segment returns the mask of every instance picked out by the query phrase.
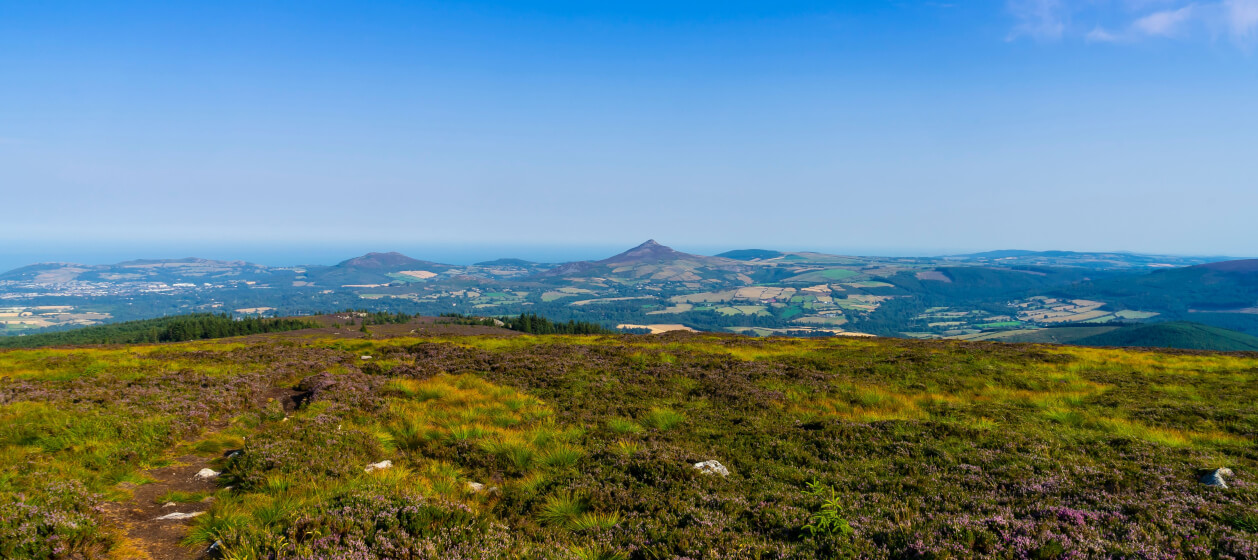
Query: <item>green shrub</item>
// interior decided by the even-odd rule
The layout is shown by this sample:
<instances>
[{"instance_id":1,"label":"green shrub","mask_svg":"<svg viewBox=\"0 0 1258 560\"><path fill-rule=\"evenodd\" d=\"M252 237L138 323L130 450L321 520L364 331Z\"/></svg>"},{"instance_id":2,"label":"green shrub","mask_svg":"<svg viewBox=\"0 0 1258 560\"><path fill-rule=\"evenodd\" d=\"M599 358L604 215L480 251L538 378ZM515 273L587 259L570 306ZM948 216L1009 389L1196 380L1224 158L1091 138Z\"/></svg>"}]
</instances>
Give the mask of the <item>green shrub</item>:
<instances>
[{"instance_id":1,"label":"green shrub","mask_svg":"<svg viewBox=\"0 0 1258 560\"><path fill-rule=\"evenodd\" d=\"M809 523L801 528L812 536L823 535L838 535L843 536L851 534L853 530L846 519L842 515L842 509L840 501L833 488L822 484L817 481L808 483L808 489L804 492L810 496L822 498L822 503L819 509L808 517Z\"/></svg>"}]
</instances>

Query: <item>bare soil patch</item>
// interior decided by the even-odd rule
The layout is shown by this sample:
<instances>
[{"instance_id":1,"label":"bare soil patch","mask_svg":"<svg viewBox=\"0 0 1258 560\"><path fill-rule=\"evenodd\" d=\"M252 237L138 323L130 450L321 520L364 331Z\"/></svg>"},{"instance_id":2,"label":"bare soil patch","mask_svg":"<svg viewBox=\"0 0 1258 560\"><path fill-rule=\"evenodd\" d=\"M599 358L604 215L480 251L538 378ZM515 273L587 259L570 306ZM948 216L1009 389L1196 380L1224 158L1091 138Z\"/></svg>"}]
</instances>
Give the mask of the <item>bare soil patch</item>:
<instances>
[{"instance_id":1,"label":"bare soil patch","mask_svg":"<svg viewBox=\"0 0 1258 560\"><path fill-rule=\"evenodd\" d=\"M178 491L192 493L213 491L217 488L213 480L197 478L196 474L202 469L210 467L210 459L191 455L179 458L173 465L144 471L144 475L155 482L136 486L126 483L119 485L132 491L132 498L124 502L114 502L106 504L106 514L122 528L130 545L153 560L193 560L206 557L205 551L180 545L193 519L175 520L158 520L159 517L173 513L203 513L210 508L212 497L200 502L177 504L173 506L166 506L159 500L169 492Z\"/></svg>"}]
</instances>

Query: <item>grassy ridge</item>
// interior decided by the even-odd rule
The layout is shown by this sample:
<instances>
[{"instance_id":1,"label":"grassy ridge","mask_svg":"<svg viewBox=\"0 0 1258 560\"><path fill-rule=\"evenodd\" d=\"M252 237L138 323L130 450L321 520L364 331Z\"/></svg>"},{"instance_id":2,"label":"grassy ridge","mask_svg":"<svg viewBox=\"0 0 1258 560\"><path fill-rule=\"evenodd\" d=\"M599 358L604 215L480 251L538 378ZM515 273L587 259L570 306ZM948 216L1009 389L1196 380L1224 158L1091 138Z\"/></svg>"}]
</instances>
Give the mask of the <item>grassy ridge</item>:
<instances>
[{"instance_id":1,"label":"grassy ridge","mask_svg":"<svg viewBox=\"0 0 1258 560\"><path fill-rule=\"evenodd\" d=\"M29 348L64 345L111 344L131 344L165 342L177 342L286 331L320 327L315 322L286 318L253 318L235 319L227 315L203 314L192 314L93 326L58 332L51 332L24 336L0 337L0 348Z\"/></svg>"},{"instance_id":2,"label":"grassy ridge","mask_svg":"<svg viewBox=\"0 0 1258 560\"><path fill-rule=\"evenodd\" d=\"M217 457L241 445L244 453L218 463L225 473L212 510L194 524L187 542L200 548L218 540L234 558L399 557L500 558L1007 558L1014 557L1251 558L1258 554L1257 412L1258 359L1225 355L1178 355L1108 349L874 340L761 340L724 336L675 334L661 337L581 336L212 342L106 349L12 350L0 354L0 473L0 508L0 553L20 549L29 557L53 557L52 548L21 544L24 530L59 536L48 541L76 552L127 549L127 539L93 513L92 500L117 499L138 470L189 450ZM266 386L299 387L307 397L295 412L256 398ZM1197 470L1223 465L1237 472L1228 490L1201 486ZM729 477L700 474L691 464L714 458L730 469ZM14 513L33 509L44 513L41 527ZM366 474L364 466L390 459L394 467ZM200 431L217 421L228 426L218 432Z\"/></svg>"},{"instance_id":3,"label":"grassy ridge","mask_svg":"<svg viewBox=\"0 0 1258 560\"><path fill-rule=\"evenodd\" d=\"M1133 346L1232 351L1258 351L1258 338L1247 334L1202 324L1187 322L1169 322L1127 327L1077 340L1073 344L1101 346Z\"/></svg>"}]
</instances>

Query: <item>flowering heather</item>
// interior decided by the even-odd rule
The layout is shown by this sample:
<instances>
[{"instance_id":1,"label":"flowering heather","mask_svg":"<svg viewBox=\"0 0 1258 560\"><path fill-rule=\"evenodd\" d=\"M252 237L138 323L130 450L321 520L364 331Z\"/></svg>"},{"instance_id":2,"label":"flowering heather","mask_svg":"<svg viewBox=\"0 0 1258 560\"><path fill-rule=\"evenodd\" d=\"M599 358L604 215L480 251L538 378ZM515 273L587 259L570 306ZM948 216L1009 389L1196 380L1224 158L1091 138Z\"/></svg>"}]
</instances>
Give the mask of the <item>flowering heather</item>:
<instances>
[{"instance_id":1,"label":"flowering heather","mask_svg":"<svg viewBox=\"0 0 1258 560\"><path fill-rule=\"evenodd\" d=\"M123 500L136 472L190 449L212 450L221 486L208 513L193 522L187 543L199 549L217 541L228 556L286 559L343 558L595 558L628 560L758 558L1131 558L1258 559L1258 358L1252 356L887 340L764 340L681 333L656 336L461 337L196 343L119 349L11 351L0 358L0 557L68 558L104 550L117 540L89 494ZM1201 470L1230 467L1227 489L1200 483ZM730 476L704 475L693 464L720 460ZM394 466L365 473L365 465L385 460ZM818 518L841 530L817 531Z\"/></svg>"},{"instance_id":2,"label":"flowering heather","mask_svg":"<svg viewBox=\"0 0 1258 560\"><path fill-rule=\"evenodd\" d=\"M100 519L102 512L99 496L90 493L76 480L45 480L28 493L18 493L0 496L0 558L61 558L79 555L89 555L103 551L113 542L112 535L102 530Z\"/></svg>"}]
</instances>

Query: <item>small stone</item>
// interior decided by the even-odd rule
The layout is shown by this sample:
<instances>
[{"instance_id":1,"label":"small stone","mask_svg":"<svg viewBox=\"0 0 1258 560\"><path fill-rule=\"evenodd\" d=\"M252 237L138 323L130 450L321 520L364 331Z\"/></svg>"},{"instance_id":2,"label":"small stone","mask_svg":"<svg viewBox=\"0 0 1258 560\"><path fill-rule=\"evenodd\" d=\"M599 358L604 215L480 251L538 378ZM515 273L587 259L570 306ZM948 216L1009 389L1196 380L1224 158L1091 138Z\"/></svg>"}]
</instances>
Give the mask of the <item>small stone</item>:
<instances>
[{"instance_id":1,"label":"small stone","mask_svg":"<svg viewBox=\"0 0 1258 560\"><path fill-rule=\"evenodd\" d=\"M175 507L177 504L174 502L168 502L164 504L163 503L162 508Z\"/></svg>"},{"instance_id":2,"label":"small stone","mask_svg":"<svg viewBox=\"0 0 1258 560\"><path fill-rule=\"evenodd\" d=\"M183 520L193 518L204 514L204 512L181 513L177 512L168 514L155 518L155 520Z\"/></svg>"},{"instance_id":3,"label":"small stone","mask_svg":"<svg viewBox=\"0 0 1258 560\"><path fill-rule=\"evenodd\" d=\"M729 475L729 470L719 462L715 460L709 460L693 464L693 468L700 471L702 474L709 475L716 474L724 477Z\"/></svg>"},{"instance_id":4,"label":"small stone","mask_svg":"<svg viewBox=\"0 0 1258 560\"><path fill-rule=\"evenodd\" d=\"M207 468L202 468L195 476L196 478L206 480L215 478L219 476L220 472Z\"/></svg>"},{"instance_id":5,"label":"small stone","mask_svg":"<svg viewBox=\"0 0 1258 560\"><path fill-rule=\"evenodd\" d=\"M384 460L377 463L370 464L366 466L364 470L366 473L370 473L376 470L380 470L387 469L392 467L392 462L389 460Z\"/></svg>"},{"instance_id":6,"label":"small stone","mask_svg":"<svg viewBox=\"0 0 1258 560\"><path fill-rule=\"evenodd\" d=\"M469 490L473 493L478 493L482 491L485 487L482 483L473 482L469 481L466 485Z\"/></svg>"},{"instance_id":7,"label":"small stone","mask_svg":"<svg viewBox=\"0 0 1258 560\"><path fill-rule=\"evenodd\" d=\"M1224 467L1207 472L1200 477L1200 482L1208 486L1216 486L1225 489L1229 488L1224 477L1232 476L1233 472L1231 469Z\"/></svg>"},{"instance_id":8,"label":"small stone","mask_svg":"<svg viewBox=\"0 0 1258 560\"><path fill-rule=\"evenodd\" d=\"M362 360L370 360L374 358L370 355L363 355L359 358Z\"/></svg>"}]
</instances>

